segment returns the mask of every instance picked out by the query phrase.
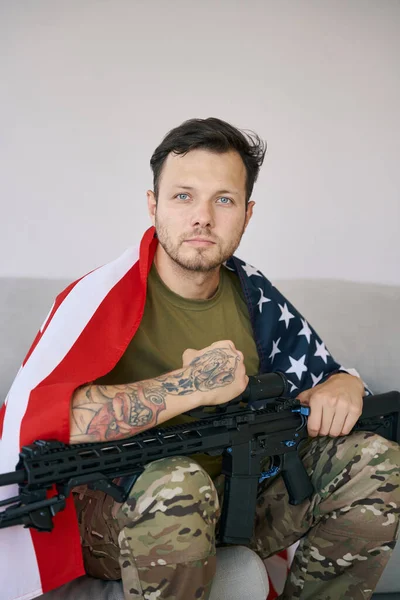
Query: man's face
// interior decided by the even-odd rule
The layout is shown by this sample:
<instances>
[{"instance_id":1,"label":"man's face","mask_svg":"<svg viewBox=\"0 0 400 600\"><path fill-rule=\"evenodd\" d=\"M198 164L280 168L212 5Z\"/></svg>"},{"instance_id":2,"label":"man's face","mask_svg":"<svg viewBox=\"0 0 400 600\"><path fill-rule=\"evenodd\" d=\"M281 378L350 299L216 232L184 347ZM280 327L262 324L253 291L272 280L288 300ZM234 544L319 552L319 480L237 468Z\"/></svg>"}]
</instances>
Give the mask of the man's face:
<instances>
[{"instance_id":1,"label":"man's face","mask_svg":"<svg viewBox=\"0 0 400 600\"><path fill-rule=\"evenodd\" d=\"M246 170L240 155L233 151L220 154L200 149L196 149L184 155L169 154L164 163L160 179L158 202L156 206L154 192L148 191L149 212L156 229L160 245L167 255L182 268L192 271L205 272L215 269L231 256L237 248L252 213L254 202L250 202L246 210Z\"/></svg>"}]
</instances>

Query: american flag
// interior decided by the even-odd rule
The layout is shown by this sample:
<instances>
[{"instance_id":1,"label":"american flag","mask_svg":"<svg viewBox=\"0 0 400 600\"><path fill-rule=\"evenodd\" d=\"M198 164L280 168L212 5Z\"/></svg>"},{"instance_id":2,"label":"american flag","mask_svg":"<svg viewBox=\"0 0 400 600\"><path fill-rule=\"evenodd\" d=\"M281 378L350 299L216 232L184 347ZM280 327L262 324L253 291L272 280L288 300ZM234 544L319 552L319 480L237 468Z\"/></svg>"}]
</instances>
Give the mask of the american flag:
<instances>
[{"instance_id":1,"label":"american flag","mask_svg":"<svg viewBox=\"0 0 400 600\"><path fill-rule=\"evenodd\" d=\"M241 282L252 324L260 361L260 373L279 371L284 373L289 383L289 395L294 398L303 391L324 382L330 375L343 371L359 377L358 372L353 368L346 368L336 362L320 337L298 311L260 271L236 257L232 257L224 266L238 274ZM270 589L267 600L273 600L281 594L298 543L264 561L268 574ZM371 393L365 385L366 394Z\"/></svg>"},{"instance_id":2,"label":"american flag","mask_svg":"<svg viewBox=\"0 0 400 600\"><path fill-rule=\"evenodd\" d=\"M14 470L21 447L38 439L56 439L69 443L70 400L75 389L109 372L119 360L139 326L146 300L146 283L157 245L154 227L144 234L139 247L129 249L118 259L91 272L74 282L59 294L28 352L0 411L0 474ZM240 278L247 303L260 359L260 372L281 371L289 378L292 396L323 381L331 374L340 370L352 372L336 363L322 341L301 315L259 271L233 256L225 265L236 272ZM73 501L69 497L66 508L55 516L53 532L45 533L17 526L0 530L2 600L29 600L66 583L84 574L79 533ZM290 560L290 551L274 558L279 567L271 577L271 600L282 586L277 576L278 571L286 574ZM16 486L0 487L0 501L18 494ZM25 574L21 578L21 564Z\"/></svg>"},{"instance_id":3,"label":"american flag","mask_svg":"<svg viewBox=\"0 0 400 600\"><path fill-rule=\"evenodd\" d=\"M283 371L290 384L289 395L295 397L302 391L313 387L323 382L332 374L343 371L358 375L355 369L347 369L336 362L321 339L316 332L296 309L260 271L236 257L232 257L226 264L227 268L237 273L241 282L252 324L260 361L260 373L275 371Z\"/></svg>"}]
</instances>

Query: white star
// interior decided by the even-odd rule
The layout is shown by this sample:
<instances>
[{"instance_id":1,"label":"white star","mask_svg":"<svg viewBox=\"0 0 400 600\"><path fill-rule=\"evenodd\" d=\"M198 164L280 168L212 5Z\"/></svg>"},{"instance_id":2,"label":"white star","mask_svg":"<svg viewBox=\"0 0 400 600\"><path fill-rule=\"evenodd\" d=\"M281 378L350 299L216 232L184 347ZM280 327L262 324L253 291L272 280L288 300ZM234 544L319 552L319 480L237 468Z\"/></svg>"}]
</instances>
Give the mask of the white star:
<instances>
[{"instance_id":1,"label":"white star","mask_svg":"<svg viewBox=\"0 0 400 600\"><path fill-rule=\"evenodd\" d=\"M258 306L261 314L262 310L262 304L265 303L271 302L271 300L267 298L263 295L263 290L260 288L258 288L260 292L260 298L258 304Z\"/></svg>"},{"instance_id":2,"label":"white star","mask_svg":"<svg viewBox=\"0 0 400 600\"><path fill-rule=\"evenodd\" d=\"M312 333L306 320L302 319L301 320L303 324L303 328L298 334L298 336L303 335L307 338L308 343L310 343L310 340Z\"/></svg>"},{"instance_id":3,"label":"white star","mask_svg":"<svg viewBox=\"0 0 400 600\"><path fill-rule=\"evenodd\" d=\"M281 338L280 337L277 341L273 342L273 348L271 353L269 357L270 358L272 359L271 363L272 363L276 354L281 353L281 350L279 350L278 346L281 340Z\"/></svg>"},{"instance_id":4,"label":"white star","mask_svg":"<svg viewBox=\"0 0 400 600\"><path fill-rule=\"evenodd\" d=\"M342 371L347 372L347 373L357 377L361 378L360 375L356 369L352 368L347 368L343 366L340 366L339 370Z\"/></svg>"},{"instance_id":5,"label":"white star","mask_svg":"<svg viewBox=\"0 0 400 600\"><path fill-rule=\"evenodd\" d=\"M248 264L244 264L242 267L243 269L246 273L248 277L252 276L253 275L257 276L262 277L262 274L257 271L254 267Z\"/></svg>"},{"instance_id":6,"label":"white star","mask_svg":"<svg viewBox=\"0 0 400 600\"><path fill-rule=\"evenodd\" d=\"M305 361L306 356L305 354L298 360L297 360L289 356L289 360L290 360L292 366L285 372L288 373L295 373L300 381L301 381L302 373L307 372L307 368L304 363Z\"/></svg>"},{"instance_id":7,"label":"white star","mask_svg":"<svg viewBox=\"0 0 400 600\"><path fill-rule=\"evenodd\" d=\"M297 386L295 386L293 382L291 382L288 378L287 380L288 382L291 386L291 390L290 388L289 393L291 393L294 391L292 390L298 389Z\"/></svg>"},{"instance_id":8,"label":"white star","mask_svg":"<svg viewBox=\"0 0 400 600\"><path fill-rule=\"evenodd\" d=\"M330 354L327 350L323 341L320 345L317 339L316 342L316 347L317 349L314 355L314 356L318 356L322 358L323 359L326 364L327 362L327 356L330 356Z\"/></svg>"},{"instance_id":9,"label":"white star","mask_svg":"<svg viewBox=\"0 0 400 600\"><path fill-rule=\"evenodd\" d=\"M286 327L287 330L289 323L290 319L295 318L294 315L289 312L288 308L286 303L285 303L283 308L279 303L279 306L281 310L281 316L279 319L279 321L285 321Z\"/></svg>"},{"instance_id":10,"label":"white star","mask_svg":"<svg viewBox=\"0 0 400 600\"><path fill-rule=\"evenodd\" d=\"M319 383L323 377L324 373L322 371L319 376L315 376L312 372L311 375L313 383L312 386L313 387Z\"/></svg>"}]
</instances>

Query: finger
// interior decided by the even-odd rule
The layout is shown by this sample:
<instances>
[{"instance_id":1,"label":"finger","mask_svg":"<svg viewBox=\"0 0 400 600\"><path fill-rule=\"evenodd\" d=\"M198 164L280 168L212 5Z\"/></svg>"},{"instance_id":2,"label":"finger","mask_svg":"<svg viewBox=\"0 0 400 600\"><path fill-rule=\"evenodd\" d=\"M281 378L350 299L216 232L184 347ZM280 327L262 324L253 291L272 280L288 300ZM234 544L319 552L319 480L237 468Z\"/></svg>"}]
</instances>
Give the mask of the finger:
<instances>
[{"instance_id":1,"label":"finger","mask_svg":"<svg viewBox=\"0 0 400 600\"><path fill-rule=\"evenodd\" d=\"M320 403L316 403L312 407L310 411L310 415L308 418L307 426L308 434L312 437L316 437L319 433L321 425L322 417L322 406Z\"/></svg>"},{"instance_id":2,"label":"finger","mask_svg":"<svg viewBox=\"0 0 400 600\"><path fill-rule=\"evenodd\" d=\"M297 397L301 404L305 406L309 406L309 399L313 391L312 389L311 389L301 392Z\"/></svg>"},{"instance_id":3,"label":"finger","mask_svg":"<svg viewBox=\"0 0 400 600\"><path fill-rule=\"evenodd\" d=\"M327 404L323 404L322 413L321 427L319 433L321 436L325 436L329 434L334 419L335 413L335 409Z\"/></svg>"},{"instance_id":4,"label":"finger","mask_svg":"<svg viewBox=\"0 0 400 600\"><path fill-rule=\"evenodd\" d=\"M219 345L216 347L219 347L235 354L243 358L243 355L240 350L237 349L232 341L228 340L225 341L216 343Z\"/></svg>"},{"instance_id":5,"label":"finger","mask_svg":"<svg viewBox=\"0 0 400 600\"><path fill-rule=\"evenodd\" d=\"M348 435L351 431L353 428L359 417L359 414L352 414L350 411L347 415L342 428L340 435Z\"/></svg>"},{"instance_id":6,"label":"finger","mask_svg":"<svg viewBox=\"0 0 400 600\"><path fill-rule=\"evenodd\" d=\"M343 435L342 430L347 417L347 411L343 410L342 411L338 409L335 413L331 425L328 435L332 437L337 437Z\"/></svg>"},{"instance_id":7,"label":"finger","mask_svg":"<svg viewBox=\"0 0 400 600\"><path fill-rule=\"evenodd\" d=\"M223 340L219 342L216 342L216 345L224 347L228 346L231 349L236 351L236 348L234 343L230 340Z\"/></svg>"}]
</instances>

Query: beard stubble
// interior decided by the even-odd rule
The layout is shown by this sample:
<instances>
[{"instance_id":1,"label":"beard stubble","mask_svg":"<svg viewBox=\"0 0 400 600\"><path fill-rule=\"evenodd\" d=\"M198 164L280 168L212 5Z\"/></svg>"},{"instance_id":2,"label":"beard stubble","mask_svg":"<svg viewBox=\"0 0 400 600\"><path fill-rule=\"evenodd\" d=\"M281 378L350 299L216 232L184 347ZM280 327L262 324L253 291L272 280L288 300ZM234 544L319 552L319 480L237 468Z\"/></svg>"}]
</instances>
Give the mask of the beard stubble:
<instances>
[{"instance_id":1,"label":"beard stubble","mask_svg":"<svg viewBox=\"0 0 400 600\"><path fill-rule=\"evenodd\" d=\"M155 218L155 226L158 239L160 244L165 252L174 263L182 269L186 271L207 273L213 271L218 268L233 255L239 245L245 229L245 224L240 228L230 240L223 244L219 238L212 237L207 230L196 229L192 232L182 236L174 242L169 234L167 227L161 224L156 213ZM213 242L216 242L214 246L203 248L191 248L196 252L190 256L185 256L180 250L184 240L197 236L200 236L205 238L209 237ZM208 251L217 248L217 253L213 252L211 257L207 255Z\"/></svg>"}]
</instances>

